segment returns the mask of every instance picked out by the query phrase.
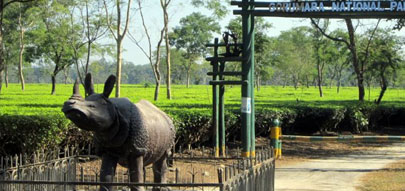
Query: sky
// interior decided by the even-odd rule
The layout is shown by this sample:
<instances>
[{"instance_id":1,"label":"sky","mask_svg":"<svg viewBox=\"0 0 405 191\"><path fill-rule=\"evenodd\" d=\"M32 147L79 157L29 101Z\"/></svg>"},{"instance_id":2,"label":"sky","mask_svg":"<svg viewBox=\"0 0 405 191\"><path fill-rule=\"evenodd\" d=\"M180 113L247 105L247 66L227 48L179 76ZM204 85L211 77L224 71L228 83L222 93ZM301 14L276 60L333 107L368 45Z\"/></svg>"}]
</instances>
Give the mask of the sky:
<instances>
[{"instance_id":1,"label":"sky","mask_svg":"<svg viewBox=\"0 0 405 191\"><path fill-rule=\"evenodd\" d=\"M148 1L144 1L143 10L147 22L148 30L151 32L152 46L156 46L160 34L160 29L163 25L163 20L162 11L158 0ZM169 10L170 21L169 26L171 32L174 27L179 26L180 19L194 12L201 12L206 15L212 16L211 12L203 8L196 8L189 4L189 0L172 0L172 4ZM310 26L309 19L276 18L270 18L266 17L265 19L274 26L269 31L269 36L275 36L279 35L281 31L285 31L297 26ZM123 58L126 62L131 62L137 65L149 64L147 58L131 39L127 36L124 40L123 47L124 47ZM133 10L131 16L131 20L129 28L129 32L134 36L137 41L140 41L143 48L147 48L148 46L141 24L138 11ZM232 14L232 9L238 8L229 6L228 9L229 14L223 19L218 21L222 27L222 32L225 32L224 28L231 19L238 17L238 16ZM343 22L336 20L332 22L331 29L335 28L346 25ZM377 20L367 20L362 22L370 26L375 24ZM385 27L393 26L391 22L382 21L380 26ZM221 38L221 34L216 34L216 37ZM402 32L396 32L397 35L401 35ZM114 43L114 41L110 41L110 43ZM132 7L135 7L134 3Z\"/></svg>"}]
</instances>

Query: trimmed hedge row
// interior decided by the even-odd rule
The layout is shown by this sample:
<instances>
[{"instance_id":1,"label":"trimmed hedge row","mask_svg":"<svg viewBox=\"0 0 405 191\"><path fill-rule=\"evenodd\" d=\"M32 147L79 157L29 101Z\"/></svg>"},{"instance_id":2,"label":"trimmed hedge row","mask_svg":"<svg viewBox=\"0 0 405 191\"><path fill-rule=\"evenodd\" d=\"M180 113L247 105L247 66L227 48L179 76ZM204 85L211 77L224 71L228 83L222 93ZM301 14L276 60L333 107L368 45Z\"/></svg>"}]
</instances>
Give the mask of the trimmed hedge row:
<instances>
[{"instance_id":1,"label":"trimmed hedge row","mask_svg":"<svg viewBox=\"0 0 405 191\"><path fill-rule=\"evenodd\" d=\"M347 131L354 133L360 133L366 131L371 131L378 132L387 127L391 127L391 129L400 129L405 126L405 108L383 107L378 107L372 104L365 104L344 108L319 108L303 107L291 108L280 110L260 110L256 111L256 136L269 136L269 129L272 125L272 121L277 118L282 121L283 134L300 134L304 135L321 134L327 134L331 132L337 133ZM0 115L0 155L20 153L25 152L29 153L39 149L49 148L66 145L85 145L91 142L92 133L79 130L62 115L45 114L40 116L8 115ZM209 113L189 112L186 111L182 112L177 112L173 117L177 131L176 140L177 146L184 146L191 144L195 146L208 145L212 144L211 117ZM238 111L227 111L225 115L228 141L240 140L240 115Z\"/></svg>"},{"instance_id":2,"label":"trimmed hedge row","mask_svg":"<svg viewBox=\"0 0 405 191\"><path fill-rule=\"evenodd\" d=\"M22 153L31 153L36 150L56 146L63 141L64 137L60 135L68 129L69 122L63 116L59 115L46 114L41 116L10 115L0 115L0 155Z\"/></svg>"}]
</instances>

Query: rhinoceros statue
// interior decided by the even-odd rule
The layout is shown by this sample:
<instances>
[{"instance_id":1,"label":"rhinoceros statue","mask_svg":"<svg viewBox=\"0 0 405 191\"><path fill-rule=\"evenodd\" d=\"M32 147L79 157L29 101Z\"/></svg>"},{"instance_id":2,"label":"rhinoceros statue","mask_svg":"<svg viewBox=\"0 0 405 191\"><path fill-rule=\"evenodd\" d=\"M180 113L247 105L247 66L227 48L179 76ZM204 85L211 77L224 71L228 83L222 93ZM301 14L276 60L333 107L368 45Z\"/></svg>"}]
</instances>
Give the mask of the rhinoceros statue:
<instances>
[{"instance_id":1,"label":"rhinoceros statue","mask_svg":"<svg viewBox=\"0 0 405 191\"><path fill-rule=\"evenodd\" d=\"M174 126L171 119L163 112L151 103L143 99L134 105L128 98L109 98L115 84L116 78L112 75L106 80L103 93L99 94L94 92L91 74L87 74L85 80L85 89L87 97L85 99L80 95L79 88L79 83L77 79L73 89L73 95L64 104L62 110L67 118L71 120L76 126L82 129L94 132L94 141L96 144L97 155L101 156L102 160L100 175L100 182L112 182L115 174L117 163L125 167L129 168L130 182L143 183L144 166L153 164L154 182L159 183L166 183L167 158L174 143L175 133ZM107 190L111 191L111 186L102 186L101 191ZM131 189L137 191L144 190L144 188L138 186ZM165 190L168 188L154 188L154 190Z\"/></svg>"}]
</instances>

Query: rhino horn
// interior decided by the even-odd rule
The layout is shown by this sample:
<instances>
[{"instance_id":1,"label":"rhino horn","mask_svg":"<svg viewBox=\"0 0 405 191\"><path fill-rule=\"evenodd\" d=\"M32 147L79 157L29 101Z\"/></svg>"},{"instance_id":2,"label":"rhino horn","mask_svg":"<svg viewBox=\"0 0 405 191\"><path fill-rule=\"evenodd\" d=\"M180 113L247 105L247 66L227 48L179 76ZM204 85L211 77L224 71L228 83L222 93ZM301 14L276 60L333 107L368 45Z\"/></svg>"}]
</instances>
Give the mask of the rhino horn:
<instances>
[{"instance_id":1,"label":"rhino horn","mask_svg":"<svg viewBox=\"0 0 405 191\"><path fill-rule=\"evenodd\" d=\"M73 96L71 97L81 97L80 93L80 89L79 86L80 88L80 83L78 77L75 81L75 83L73 89Z\"/></svg>"},{"instance_id":2,"label":"rhino horn","mask_svg":"<svg viewBox=\"0 0 405 191\"><path fill-rule=\"evenodd\" d=\"M85 91L86 97L91 95L94 94L94 86L92 78L91 73L88 73L85 78Z\"/></svg>"}]
</instances>

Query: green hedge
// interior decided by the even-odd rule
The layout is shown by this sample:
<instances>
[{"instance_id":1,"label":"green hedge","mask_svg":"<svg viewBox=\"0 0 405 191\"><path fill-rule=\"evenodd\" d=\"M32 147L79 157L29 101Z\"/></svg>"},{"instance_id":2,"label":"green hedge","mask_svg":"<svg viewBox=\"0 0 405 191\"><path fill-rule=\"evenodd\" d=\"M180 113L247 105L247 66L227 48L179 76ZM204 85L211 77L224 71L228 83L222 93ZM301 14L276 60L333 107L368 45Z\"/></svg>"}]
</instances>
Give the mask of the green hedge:
<instances>
[{"instance_id":1,"label":"green hedge","mask_svg":"<svg viewBox=\"0 0 405 191\"><path fill-rule=\"evenodd\" d=\"M66 117L59 115L45 114L41 116L10 115L0 115L0 155L20 153L26 152L30 153L36 150L41 149L46 149L51 147L56 146L63 141L64 137L60 135L67 130L69 122L64 118Z\"/></svg>"},{"instance_id":2,"label":"green hedge","mask_svg":"<svg viewBox=\"0 0 405 191\"><path fill-rule=\"evenodd\" d=\"M305 135L320 134L327 134L330 132L338 132L349 131L353 133L360 133L364 131L373 131L378 132L389 126L391 130L400 129L405 126L405 108L389 107L378 107L373 104L362 104L344 108L324 108L300 107L281 109L264 109L256 111L256 136L269 137L269 129L272 125L272 121L277 118L282 121L283 134L301 134ZM82 131L77 128L62 115L45 114L40 116L8 115L0 115L0 155L34 151L43 148L50 148L58 146L71 145L83 146L91 143L92 134L86 131ZM186 110L182 111L178 111L174 114L169 114L173 117L177 131L176 138L177 146L185 146L189 144L194 146L211 145L212 141L211 121L211 117L210 113L196 111L192 112ZM238 111L228 111L225 113L226 127L226 136L228 141L240 140L240 115ZM396 133L398 131L390 131Z\"/></svg>"}]
</instances>

